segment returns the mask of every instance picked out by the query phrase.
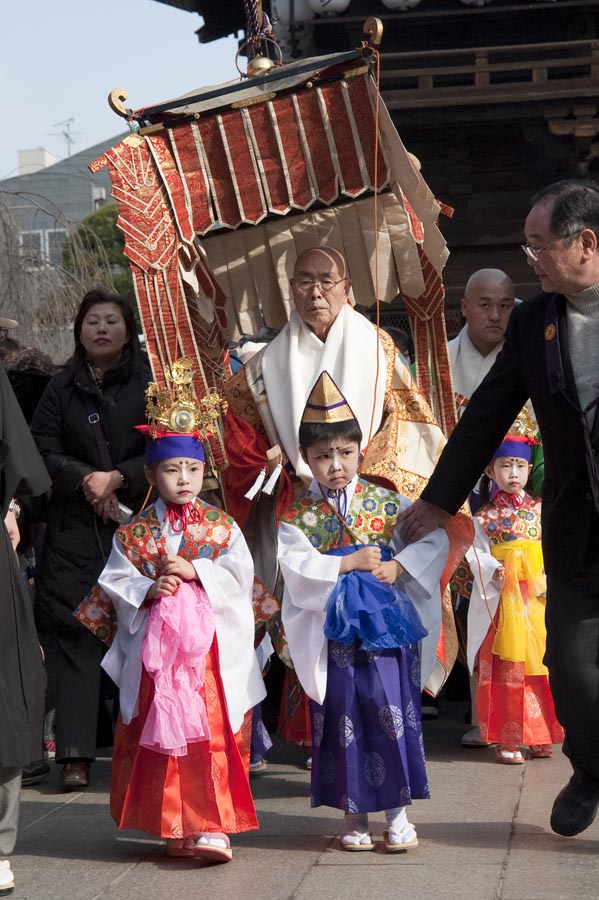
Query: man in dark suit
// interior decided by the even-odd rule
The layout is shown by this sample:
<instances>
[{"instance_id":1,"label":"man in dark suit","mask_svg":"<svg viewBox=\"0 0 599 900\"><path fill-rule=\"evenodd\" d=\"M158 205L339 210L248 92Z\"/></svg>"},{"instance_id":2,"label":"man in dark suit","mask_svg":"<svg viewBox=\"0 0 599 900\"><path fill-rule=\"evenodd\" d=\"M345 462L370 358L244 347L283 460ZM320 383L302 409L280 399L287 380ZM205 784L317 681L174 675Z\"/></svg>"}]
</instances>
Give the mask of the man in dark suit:
<instances>
[{"instance_id":1,"label":"man in dark suit","mask_svg":"<svg viewBox=\"0 0 599 900\"><path fill-rule=\"evenodd\" d=\"M417 539L435 527L442 527L459 507L528 398L532 399L546 455L542 513L544 557L548 583L546 612L547 630L546 662L558 717L566 732L564 751L573 765L573 775L554 803L550 825L556 833L572 836L586 829L595 817L599 803L599 478L598 474L599 422L596 406L599 399L599 185L586 181L569 180L553 184L536 195L524 227L528 262L540 280L543 294L516 306L509 322L503 351L473 397L451 437L422 496L403 516L403 532L408 541Z\"/></svg>"}]
</instances>

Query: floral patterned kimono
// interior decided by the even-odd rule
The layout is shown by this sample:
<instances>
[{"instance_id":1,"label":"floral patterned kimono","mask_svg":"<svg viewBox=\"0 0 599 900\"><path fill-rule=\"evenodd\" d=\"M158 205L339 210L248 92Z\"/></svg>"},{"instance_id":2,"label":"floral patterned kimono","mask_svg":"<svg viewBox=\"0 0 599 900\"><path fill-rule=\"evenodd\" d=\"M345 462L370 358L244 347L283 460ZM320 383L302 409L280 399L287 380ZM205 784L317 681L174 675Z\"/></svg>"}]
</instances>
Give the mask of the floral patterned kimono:
<instances>
[{"instance_id":1,"label":"floral patterned kimono","mask_svg":"<svg viewBox=\"0 0 599 900\"><path fill-rule=\"evenodd\" d=\"M282 616L291 655L299 681L309 697L313 736L311 790L311 806L328 805L350 813L375 811L408 805L413 799L429 797L420 715L421 663L425 680L433 664L441 619L439 581L447 556L448 540L442 529L405 548L396 528L397 515L409 502L392 492L355 477L347 488L347 512L342 520L314 481L306 494L283 514L279 532L279 558L285 585ZM393 630L397 640L386 637L377 648L377 636L385 632L389 621L386 609L369 600L353 621L361 617L365 627L359 638L348 622L349 577L367 576L374 591L385 588L394 593L393 612L402 611ZM395 558L405 570L393 586L384 585L367 572L339 573L341 555L361 548L360 541L390 549L385 558ZM327 640L327 632L335 621L334 608L342 613L337 630L345 628L349 636ZM422 643L428 644L424 658L421 653Z\"/></svg>"}]
</instances>

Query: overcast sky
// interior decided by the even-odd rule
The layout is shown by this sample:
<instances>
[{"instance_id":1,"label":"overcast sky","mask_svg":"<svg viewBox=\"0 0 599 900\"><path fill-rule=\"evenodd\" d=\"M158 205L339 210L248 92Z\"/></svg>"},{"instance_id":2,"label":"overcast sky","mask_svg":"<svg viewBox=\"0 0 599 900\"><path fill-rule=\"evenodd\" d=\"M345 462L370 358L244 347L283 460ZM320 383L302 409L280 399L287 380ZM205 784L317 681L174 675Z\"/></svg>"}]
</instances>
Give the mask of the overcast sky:
<instances>
[{"instance_id":1,"label":"overcast sky","mask_svg":"<svg viewBox=\"0 0 599 900\"><path fill-rule=\"evenodd\" d=\"M64 132L70 130L73 154L122 133L127 124L110 110L106 98L113 88L125 88L129 95L125 105L137 109L199 88L237 78L235 64L236 40L232 37L201 46L194 32L204 23L201 17L152 0L27 0L1 0L0 25L0 179L17 174L17 150L44 147L61 159L68 155Z\"/></svg>"}]
</instances>

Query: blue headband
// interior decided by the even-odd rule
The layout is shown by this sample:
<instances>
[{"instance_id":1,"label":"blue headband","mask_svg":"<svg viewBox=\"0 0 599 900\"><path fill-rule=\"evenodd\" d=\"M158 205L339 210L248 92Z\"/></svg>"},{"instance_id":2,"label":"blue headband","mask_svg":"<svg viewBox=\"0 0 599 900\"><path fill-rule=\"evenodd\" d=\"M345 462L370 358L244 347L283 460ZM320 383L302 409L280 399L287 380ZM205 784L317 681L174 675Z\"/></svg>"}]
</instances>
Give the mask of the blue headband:
<instances>
[{"instance_id":1,"label":"blue headband","mask_svg":"<svg viewBox=\"0 0 599 900\"><path fill-rule=\"evenodd\" d=\"M493 455L493 460L499 457L510 457L521 458L530 463L532 453L530 444L525 441L510 440L506 438L499 446Z\"/></svg>"},{"instance_id":2,"label":"blue headband","mask_svg":"<svg viewBox=\"0 0 599 900\"><path fill-rule=\"evenodd\" d=\"M205 456L203 444L199 439L190 435L180 435L168 434L163 437L149 440L146 446L146 462L150 465L163 460L174 458L189 458L205 462Z\"/></svg>"}]
</instances>

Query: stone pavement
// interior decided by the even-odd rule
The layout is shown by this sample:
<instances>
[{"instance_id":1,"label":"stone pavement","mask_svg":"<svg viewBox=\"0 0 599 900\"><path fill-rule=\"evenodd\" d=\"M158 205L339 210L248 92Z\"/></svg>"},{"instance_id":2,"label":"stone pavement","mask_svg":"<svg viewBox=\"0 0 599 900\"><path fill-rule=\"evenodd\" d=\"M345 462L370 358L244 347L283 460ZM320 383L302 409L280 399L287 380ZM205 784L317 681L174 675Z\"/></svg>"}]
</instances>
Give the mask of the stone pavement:
<instances>
[{"instance_id":1,"label":"stone pavement","mask_svg":"<svg viewBox=\"0 0 599 900\"><path fill-rule=\"evenodd\" d=\"M108 812L109 758L102 758L92 770L93 784L86 793L60 794L57 765L46 783L23 790L20 836L13 862L17 883L14 900L192 900L362 900L536 900L596 900L599 896L599 821L577 839L560 838L551 832L547 822L554 797L569 778L570 767L558 748L553 760L531 760L520 766L499 766L490 749L463 750L458 742L463 731L463 703L442 703L440 719L424 723L432 801L416 801L410 817L418 829L420 847L401 855L387 855L378 846L376 852L352 854L340 850L337 839L342 818L335 809L309 809L309 775L303 768L304 752L283 743L272 749L267 773L251 778L262 828L257 832L233 837L234 859L229 865L209 866L194 861L165 858L162 842L135 832L117 832ZM381 838L384 816L371 816L373 834Z\"/></svg>"}]
</instances>

